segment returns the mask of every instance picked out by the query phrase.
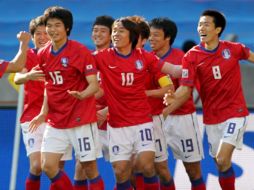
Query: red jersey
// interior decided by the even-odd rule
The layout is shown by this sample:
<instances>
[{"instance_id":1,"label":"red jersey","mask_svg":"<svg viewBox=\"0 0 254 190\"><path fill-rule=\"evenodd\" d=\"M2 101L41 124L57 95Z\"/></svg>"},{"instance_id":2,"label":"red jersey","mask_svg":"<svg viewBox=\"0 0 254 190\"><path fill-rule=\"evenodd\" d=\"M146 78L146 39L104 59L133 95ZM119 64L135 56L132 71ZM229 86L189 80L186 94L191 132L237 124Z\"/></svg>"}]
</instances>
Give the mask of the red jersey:
<instances>
[{"instance_id":1,"label":"red jersey","mask_svg":"<svg viewBox=\"0 0 254 190\"><path fill-rule=\"evenodd\" d=\"M31 121L33 118L39 114L43 101L44 95L43 97L44 91L44 82L30 80L24 84L24 109L20 119L21 124L22 123ZM34 67L38 65L37 54L37 50L33 49L29 49L27 53L27 59L25 68L26 68L28 72Z\"/></svg>"},{"instance_id":2,"label":"red jersey","mask_svg":"<svg viewBox=\"0 0 254 190\"><path fill-rule=\"evenodd\" d=\"M151 90L160 89L161 88L159 82L158 82L161 77L167 76L167 75L160 72L155 72L157 73L151 73L153 74L147 73L146 80L146 88L147 90ZM151 108L151 114L154 115L158 115L162 113L162 111L165 107L165 105L163 103L163 98L148 97L148 101ZM154 53L151 54L155 55Z\"/></svg>"},{"instance_id":3,"label":"red jersey","mask_svg":"<svg viewBox=\"0 0 254 190\"><path fill-rule=\"evenodd\" d=\"M41 68L44 72L46 81L45 86L47 94L49 111L48 114L48 122L52 127L59 128L73 128L82 125L94 122L96 121L96 113L95 100L94 96L80 100L68 94L67 90L82 91L89 85L85 77L89 75L96 75L97 71L95 65L93 57L88 49L84 46L76 41L68 40L64 46L57 52L53 52L51 43L48 44L38 52L39 62Z\"/></svg>"},{"instance_id":4,"label":"red jersey","mask_svg":"<svg viewBox=\"0 0 254 190\"><path fill-rule=\"evenodd\" d=\"M2 60L0 60L0 79L2 77L5 72L5 70L6 70L9 63L9 62Z\"/></svg>"},{"instance_id":5,"label":"red jersey","mask_svg":"<svg viewBox=\"0 0 254 190\"><path fill-rule=\"evenodd\" d=\"M147 99L145 92L145 81L146 75L150 73L154 73L161 69L163 65L158 58L151 54L141 49L137 49L133 50L129 55L125 56L121 55L114 50L114 48L110 48L102 51L95 55L98 69L100 70L102 81L103 88L105 92L105 97L107 101L109 112L109 124L113 127L122 127L131 126L148 122L152 122L151 115L151 111Z\"/></svg>"},{"instance_id":6,"label":"red jersey","mask_svg":"<svg viewBox=\"0 0 254 190\"><path fill-rule=\"evenodd\" d=\"M160 58L164 61L165 61L169 62L175 65L181 65L182 63L182 59L184 55L184 53L182 50L174 48L172 48L162 57ZM170 114L173 115L181 115L190 114L194 112L195 111L195 107L193 101L193 99L192 94L191 96L180 108ZM170 76L173 82L175 89L177 89L180 85L180 80L179 78L175 78L171 76Z\"/></svg>"},{"instance_id":7,"label":"red jersey","mask_svg":"<svg viewBox=\"0 0 254 190\"><path fill-rule=\"evenodd\" d=\"M195 80L198 80L200 84L200 96L203 104L204 120L204 124L215 124L220 123L232 117L242 117L248 115L248 111L246 105L241 85L241 77L239 60L248 59L250 50L240 43L235 43L224 41L220 41L218 47L212 51L205 50L201 44L193 48L185 55L183 59L182 84L188 86L193 86Z\"/></svg>"},{"instance_id":8,"label":"red jersey","mask_svg":"<svg viewBox=\"0 0 254 190\"><path fill-rule=\"evenodd\" d=\"M106 100L104 94L103 96L97 99L96 100L96 107L97 111L106 108L104 107L108 107L107 106ZM107 128L107 120L105 120L102 125L101 125L97 127L101 130L105 130L106 132ZM98 72L97 75L97 79L100 85L100 88L104 89L103 88L102 83L100 75L100 72Z\"/></svg>"}]
</instances>

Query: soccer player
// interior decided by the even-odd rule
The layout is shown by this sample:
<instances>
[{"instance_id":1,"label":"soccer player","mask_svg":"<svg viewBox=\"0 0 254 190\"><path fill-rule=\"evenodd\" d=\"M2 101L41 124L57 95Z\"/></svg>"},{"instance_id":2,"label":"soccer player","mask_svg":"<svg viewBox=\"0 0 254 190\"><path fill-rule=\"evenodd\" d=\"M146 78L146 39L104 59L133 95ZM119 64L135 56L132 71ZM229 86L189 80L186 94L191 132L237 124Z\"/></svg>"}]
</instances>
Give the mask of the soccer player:
<instances>
[{"instance_id":1,"label":"soccer player","mask_svg":"<svg viewBox=\"0 0 254 190\"><path fill-rule=\"evenodd\" d=\"M22 130L23 138L25 145L30 164L29 175L26 180L26 190L40 190L41 162L41 157L40 152L43 134L44 132L45 124L40 125L38 129L35 133L29 133L28 130L29 123L35 116L39 114L42 104L43 100L44 84L44 76L43 72L39 69L37 59L37 53L38 49L44 46L49 40L45 27L43 18L44 17L40 16L31 20L30 23L29 28L35 48L29 50L27 54L27 59L25 67L22 72L15 75L14 82L17 84L24 84L25 82L24 89L25 93L23 114L21 116L20 121Z\"/></svg>"},{"instance_id":2,"label":"soccer player","mask_svg":"<svg viewBox=\"0 0 254 190\"><path fill-rule=\"evenodd\" d=\"M9 61L0 60L0 79L4 73L9 73L18 72L22 70L24 66L26 61L27 51L29 48L28 43L29 45L30 38L30 34L24 31L22 31L17 34L17 37L20 42L19 49L16 55L13 59L12 61L8 62Z\"/></svg>"},{"instance_id":3,"label":"soccer player","mask_svg":"<svg viewBox=\"0 0 254 190\"><path fill-rule=\"evenodd\" d=\"M38 127L40 128L33 133L28 132L29 123L35 116L39 114L42 104L43 100L44 84L44 76L43 72L39 68L37 58L37 54L38 50L44 46L49 40L44 23L43 16L40 16L36 18L31 20L29 26L29 30L35 47L28 50L27 55L27 59L25 67L20 73L16 73L13 81L17 84L24 84L25 95L24 100L24 109L20 119L24 143L26 147L27 155L29 159L30 164L29 175L26 180L26 190L30 190L31 189L35 190L40 189L41 163L41 154L40 154L42 139L45 128L45 123L44 123ZM61 160L71 160L72 155L70 149L68 149L69 152L64 155ZM64 161L59 162L62 169L64 165Z\"/></svg>"},{"instance_id":4,"label":"soccer player","mask_svg":"<svg viewBox=\"0 0 254 190\"><path fill-rule=\"evenodd\" d=\"M205 185L202 176L201 172L200 161L203 157L203 150L202 141L197 119L195 108L193 101L193 97L191 95L186 103L174 112L171 113L166 119L164 125L165 134L166 138L168 144L172 150L175 158L182 160L192 185L192 190L205 190ZM175 39L177 35L177 27L175 23L168 18L164 17L165 18L159 17L151 20L150 25L150 37L149 39L150 45L154 53L161 59L180 66L184 53L182 50L172 47ZM179 86L180 79L171 77L173 81L176 90Z\"/></svg>"},{"instance_id":5,"label":"soccer player","mask_svg":"<svg viewBox=\"0 0 254 190\"><path fill-rule=\"evenodd\" d=\"M104 15L102 16L97 16L93 24L92 35L92 39L96 49L96 51L100 51L104 49L110 48L111 44L111 39L112 27L114 20L111 16ZM97 109L98 109L97 114L98 120L99 133L100 137L100 141L102 145L103 155L106 160L109 160L109 155L107 133L107 116L108 110L106 100L104 96L100 96L103 94L100 94L96 93ZM101 84L102 83L101 79L100 74L100 72L98 72L98 80ZM100 83L101 87L102 89L102 84L101 85ZM103 88L102 91L103 93Z\"/></svg>"},{"instance_id":6,"label":"soccer player","mask_svg":"<svg viewBox=\"0 0 254 190\"><path fill-rule=\"evenodd\" d=\"M71 182L67 175L59 169L58 163L70 144L74 147L76 156L80 161L89 180L90 185L90 189L103 190L104 186L102 179L98 172L96 161L96 156L98 151L97 146L98 134L96 122L96 112L94 95L98 89L98 83L96 77L96 69L93 57L88 49L80 43L68 39L72 29L73 21L72 13L68 10L61 7L55 6L49 8L44 11L44 16L47 34L48 34L52 43L49 43L38 52L38 60L40 67L45 75L46 84L45 89L44 99L41 111L30 123L29 130L33 131L37 129L39 125L47 119L47 123L43 138L42 149L42 169L51 180L51 184L50 188L53 190L59 189L68 190L73 189Z\"/></svg>"},{"instance_id":7,"label":"soccer player","mask_svg":"<svg viewBox=\"0 0 254 190\"><path fill-rule=\"evenodd\" d=\"M159 72L155 74L148 74L146 78L146 94L148 97L148 101L151 108L151 112L153 123L154 129L155 149L156 147L155 158L155 167L156 173L160 179L160 189L164 190L165 189L174 189L174 183L168 168L168 164L167 160L168 156L167 150L167 146L164 134L162 127L164 120L162 113L164 107L163 103L163 99L162 99L164 95L169 89L174 90L174 87L172 82L167 75L166 75ZM150 29L149 25L146 20L142 17L138 16L133 16L129 18L136 23L140 34L136 48L143 48L149 37L150 33ZM143 189L143 176L139 167L140 163L136 162L134 170L135 171L136 185L136 189Z\"/></svg>"},{"instance_id":8,"label":"soccer player","mask_svg":"<svg viewBox=\"0 0 254 190\"><path fill-rule=\"evenodd\" d=\"M112 25L114 21L114 20L111 16L103 15L96 17L96 18L93 24L92 33L92 39L94 43L96 50L94 51L99 51L110 47L111 43L111 37ZM95 95L96 99L97 115L98 122L97 120L99 136L99 140L102 146L102 150L105 160L109 160L109 156L107 132L107 117L108 109L107 107L105 98L103 96L103 90L99 90ZM77 190L88 190L88 184L87 182L85 173L80 163L77 160L75 168L74 185L74 189ZM97 73L97 78L100 83L101 83L100 74L100 72Z\"/></svg>"},{"instance_id":9,"label":"soccer player","mask_svg":"<svg viewBox=\"0 0 254 190\"><path fill-rule=\"evenodd\" d=\"M197 29L199 34L201 43L190 50L183 58L183 65L181 86L176 90L175 94L168 93L165 98L165 103L170 104L165 110L166 115L182 105L190 96L196 80L200 82L200 95L203 107L203 118L210 147L210 154L214 159L219 172L219 181L220 185L223 190L235 190L235 176L231 161L232 156L235 148L240 149L243 141L243 136L247 123L248 112L242 90L241 83L241 78L239 60L248 60L254 63L254 53L242 44L219 40L226 24L226 20L223 14L215 10L205 10L200 17Z\"/></svg>"},{"instance_id":10,"label":"soccer player","mask_svg":"<svg viewBox=\"0 0 254 190\"><path fill-rule=\"evenodd\" d=\"M113 166L116 178L118 190L125 189L131 189L130 178L131 171L130 160L133 152L137 152L137 157L141 164L142 171L145 178L145 183L144 188L148 190L151 189L158 190L158 180L155 174L154 163L154 156L155 149L153 128L152 119L150 115L150 108L145 91L145 79L147 74L151 73L155 73L161 70L164 72L174 72L177 74L182 70L168 63L161 63L157 57L141 49L136 49L136 45L138 40L139 34L136 24L128 18L120 18L115 21L112 28L112 38L113 48L102 50L95 55L98 68L101 74L103 88L109 111L108 129L110 160Z\"/></svg>"}]
</instances>

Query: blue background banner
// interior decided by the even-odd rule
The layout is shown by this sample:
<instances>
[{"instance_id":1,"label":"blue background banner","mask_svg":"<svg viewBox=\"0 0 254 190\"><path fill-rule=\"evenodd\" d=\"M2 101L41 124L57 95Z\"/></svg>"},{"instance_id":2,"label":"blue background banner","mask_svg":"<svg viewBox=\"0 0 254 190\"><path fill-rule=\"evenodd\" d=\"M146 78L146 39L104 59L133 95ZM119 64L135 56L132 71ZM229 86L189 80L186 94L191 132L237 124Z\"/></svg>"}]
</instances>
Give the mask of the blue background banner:
<instances>
[{"instance_id":1,"label":"blue background banner","mask_svg":"<svg viewBox=\"0 0 254 190\"><path fill-rule=\"evenodd\" d=\"M254 114L252 113L249 118L249 123L245 134L243 150L241 151L235 151L233 158L233 167L236 173L237 178L236 183L236 190L253 190L254 188L253 172L254 164L254 125ZM0 109L0 159L1 166L0 173L0 190L8 190L10 181L12 157L16 111L15 109ZM204 134L203 139L205 154L205 158L202 162L202 166L203 176L207 186L207 190L215 190L220 189L217 179L217 171L213 159L209 156L207 138ZM177 190L190 190L190 184L182 163L173 159L170 150L169 161L170 172L174 175ZM17 179L17 185L16 190L21 190L25 189L25 180L29 170L29 165L25 149L22 138L21 138L19 155ZM106 190L112 190L115 182L112 170L111 165L102 158L98 160L99 169L106 186ZM74 175L74 160L66 162L65 169L70 178L72 179ZM46 176L42 174L41 190L48 190L50 182ZM203 132L202 121L202 114L198 114L201 129Z\"/></svg>"}]
</instances>

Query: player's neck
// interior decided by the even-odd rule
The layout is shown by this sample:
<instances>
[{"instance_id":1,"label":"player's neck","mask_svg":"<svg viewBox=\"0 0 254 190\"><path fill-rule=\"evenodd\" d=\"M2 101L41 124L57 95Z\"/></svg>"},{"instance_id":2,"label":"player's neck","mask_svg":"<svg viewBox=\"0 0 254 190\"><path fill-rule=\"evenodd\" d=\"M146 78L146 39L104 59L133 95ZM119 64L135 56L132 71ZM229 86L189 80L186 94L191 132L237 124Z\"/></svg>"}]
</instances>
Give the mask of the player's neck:
<instances>
[{"instance_id":1,"label":"player's neck","mask_svg":"<svg viewBox=\"0 0 254 190\"><path fill-rule=\"evenodd\" d=\"M119 48L115 48L118 53L125 56L130 54L132 50L131 46L127 46L129 47Z\"/></svg>"},{"instance_id":2,"label":"player's neck","mask_svg":"<svg viewBox=\"0 0 254 190\"><path fill-rule=\"evenodd\" d=\"M171 47L169 46L163 46L163 47L159 49L159 50L155 52L157 56L161 58L162 57L169 51Z\"/></svg>"},{"instance_id":3,"label":"player's neck","mask_svg":"<svg viewBox=\"0 0 254 190\"><path fill-rule=\"evenodd\" d=\"M69 38L64 38L64 39L57 41L52 41L53 48L53 52L54 50L55 52L62 48L66 43L68 39Z\"/></svg>"},{"instance_id":4,"label":"player's neck","mask_svg":"<svg viewBox=\"0 0 254 190\"><path fill-rule=\"evenodd\" d=\"M217 48L219 44L219 39L215 39L217 40L213 40L205 43L204 45L205 49L209 50L213 50Z\"/></svg>"},{"instance_id":5,"label":"player's neck","mask_svg":"<svg viewBox=\"0 0 254 190\"><path fill-rule=\"evenodd\" d=\"M96 50L99 51L105 49L110 48L110 43L108 43L100 46L96 46Z\"/></svg>"}]
</instances>

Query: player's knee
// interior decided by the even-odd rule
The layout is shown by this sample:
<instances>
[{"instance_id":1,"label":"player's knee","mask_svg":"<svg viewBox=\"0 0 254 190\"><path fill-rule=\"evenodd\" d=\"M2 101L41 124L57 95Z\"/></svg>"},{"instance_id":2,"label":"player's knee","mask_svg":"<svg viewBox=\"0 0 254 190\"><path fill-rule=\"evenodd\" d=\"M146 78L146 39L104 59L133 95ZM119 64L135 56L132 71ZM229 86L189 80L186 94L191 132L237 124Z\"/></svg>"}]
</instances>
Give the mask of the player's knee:
<instances>
[{"instance_id":1,"label":"player's knee","mask_svg":"<svg viewBox=\"0 0 254 190\"><path fill-rule=\"evenodd\" d=\"M42 171L46 173L46 176L47 174L50 178L51 176L53 177L52 175L56 173L56 171L60 170L59 169L58 165L54 163L50 162L43 161L41 167Z\"/></svg>"},{"instance_id":2,"label":"player's knee","mask_svg":"<svg viewBox=\"0 0 254 190\"><path fill-rule=\"evenodd\" d=\"M148 163L144 164L143 169L143 175L147 177L150 177L155 175L155 169L153 161L152 163Z\"/></svg>"},{"instance_id":3,"label":"player's knee","mask_svg":"<svg viewBox=\"0 0 254 190\"><path fill-rule=\"evenodd\" d=\"M217 156L216 159L216 163L219 171L223 171L228 168L230 167L231 163L231 162L228 158L220 156Z\"/></svg>"},{"instance_id":4,"label":"player's knee","mask_svg":"<svg viewBox=\"0 0 254 190\"><path fill-rule=\"evenodd\" d=\"M92 179L98 176L99 174L97 167L96 161L89 161L87 162L81 162L79 169L79 171L78 171L80 175L86 175L84 176L82 177L86 177L85 176L89 179ZM83 174L83 170L85 171Z\"/></svg>"},{"instance_id":5,"label":"player's knee","mask_svg":"<svg viewBox=\"0 0 254 190\"><path fill-rule=\"evenodd\" d=\"M194 168L186 168L186 172L188 175L191 181L192 180L198 179L202 176L201 175L200 169Z\"/></svg>"},{"instance_id":6,"label":"player's knee","mask_svg":"<svg viewBox=\"0 0 254 190\"><path fill-rule=\"evenodd\" d=\"M119 165L114 166L114 172L118 183L119 181L120 183L127 180L128 179L130 174L129 169L124 166L125 165L121 165L117 164Z\"/></svg>"},{"instance_id":7,"label":"player's knee","mask_svg":"<svg viewBox=\"0 0 254 190\"><path fill-rule=\"evenodd\" d=\"M41 164L40 160L35 160L31 162L30 165L30 172L35 175L40 175L42 170L41 168Z\"/></svg>"},{"instance_id":8,"label":"player's knee","mask_svg":"<svg viewBox=\"0 0 254 190\"><path fill-rule=\"evenodd\" d=\"M160 180L167 182L171 179L171 176L168 168L167 165L156 165L155 170L156 168L156 173L160 178Z\"/></svg>"}]
</instances>

